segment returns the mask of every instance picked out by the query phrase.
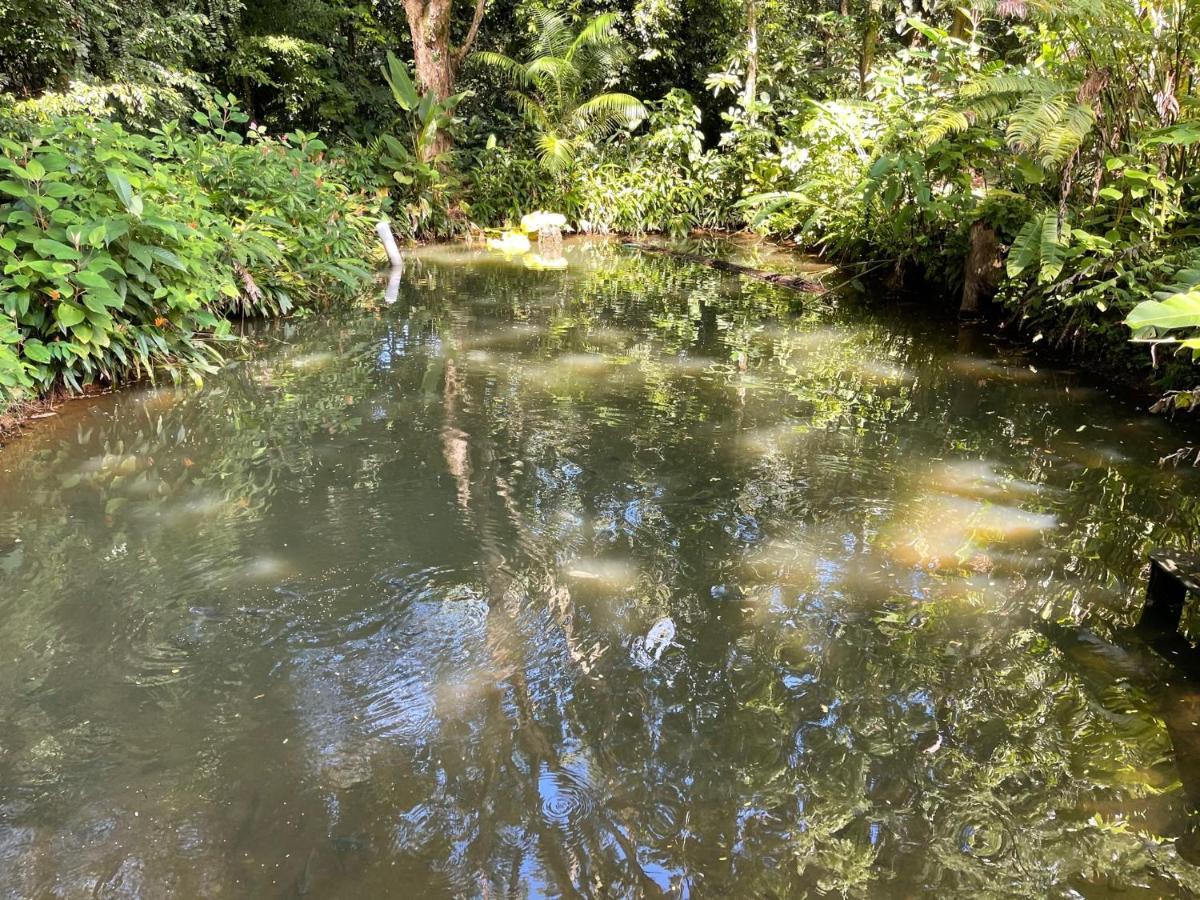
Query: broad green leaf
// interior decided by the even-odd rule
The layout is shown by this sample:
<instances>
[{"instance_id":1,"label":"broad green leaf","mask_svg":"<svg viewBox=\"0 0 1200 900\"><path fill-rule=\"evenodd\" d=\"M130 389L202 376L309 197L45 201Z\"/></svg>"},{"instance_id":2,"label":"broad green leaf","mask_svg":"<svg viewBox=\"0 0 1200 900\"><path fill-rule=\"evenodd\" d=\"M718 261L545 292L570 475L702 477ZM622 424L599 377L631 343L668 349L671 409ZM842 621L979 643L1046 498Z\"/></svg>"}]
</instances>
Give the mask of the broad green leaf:
<instances>
[{"instance_id":1,"label":"broad green leaf","mask_svg":"<svg viewBox=\"0 0 1200 900\"><path fill-rule=\"evenodd\" d=\"M1040 259L1040 249L1041 223L1038 217L1034 217L1023 226L1015 239L1008 256L1006 267L1007 273L1010 278L1018 277L1027 269Z\"/></svg>"},{"instance_id":2,"label":"broad green leaf","mask_svg":"<svg viewBox=\"0 0 1200 900\"><path fill-rule=\"evenodd\" d=\"M22 347L23 354L36 362L44 364L50 362L51 356L49 349L40 340L34 339L30 339L25 341Z\"/></svg>"},{"instance_id":3,"label":"broad green leaf","mask_svg":"<svg viewBox=\"0 0 1200 900\"><path fill-rule=\"evenodd\" d=\"M390 50L387 54L387 63L383 71L384 76L398 105L405 111L411 111L419 103L419 95L409 76L406 65L400 62Z\"/></svg>"},{"instance_id":4,"label":"broad green leaf","mask_svg":"<svg viewBox=\"0 0 1200 900\"><path fill-rule=\"evenodd\" d=\"M83 302L86 308L97 313L102 313L106 311L105 305L100 298L95 292L89 292L83 295Z\"/></svg>"},{"instance_id":5,"label":"broad green leaf","mask_svg":"<svg viewBox=\"0 0 1200 900\"><path fill-rule=\"evenodd\" d=\"M1200 293L1180 293L1161 301L1144 301L1135 306L1124 323L1134 330L1149 327L1165 330L1192 327L1200 327Z\"/></svg>"},{"instance_id":6,"label":"broad green leaf","mask_svg":"<svg viewBox=\"0 0 1200 900\"><path fill-rule=\"evenodd\" d=\"M89 288L110 288L108 280L98 273L89 269L75 273L75 279L77 283Z\"/></svg>"},{"instance_id":7,"label":"broad green leaf","mask_svg":"<svg viewBox=\"0 0 1200 900\"><path fill-rule=\"evenodd\" d=\"M48 238L42 238L33 242L33 248L41 257L62 260L80 260L80 253L72 247L59 241Z\"/></svg>"},{"instance_id":8,"label":"broad green leaf","mask_svg":"<svg viewBox=\"0 0 1200 900\"><path fill-rule=\"evenodd\" d=\"M172 268L186 272L188 267L172 252L163 248L154 246L150 248L150 252L153 257L164 263Z\"/></svg>"},{"instance_id":9,"label":"broad green leaf","mask_svg":"<svg viewBox=\"0 0 1200 900\"><path fill-rule=\"evenodd\" d=\"M55 317L59 324L65 328L70 328L84 321L85 317L84 311L75 304L63 301L55 307Z\"/></svg>"},{"instance_id":10,"label":"broad green leaf","mask_svg":"<svg viewBox=\"0 0 1200 900\"><path fill-rule=\"evenodd\" d=\"M43 192L48 196L60 199L64 199L72 196L76 193L76 189L72 186L63 182L56 181L46 183L43 187Z\"/></svg>"},{"instance_id":11,"label":"broad green leaf","mask_svg":"<svg viewBox=\"0 0 1200 900\"><path fill-rule=\"evenodd\" d=\"M134 199L132 187L125 175L115 168L107 168L106 173L107 179L117 194L125 208L130 210L133 205Z\"/></svg>"}]
</instances>

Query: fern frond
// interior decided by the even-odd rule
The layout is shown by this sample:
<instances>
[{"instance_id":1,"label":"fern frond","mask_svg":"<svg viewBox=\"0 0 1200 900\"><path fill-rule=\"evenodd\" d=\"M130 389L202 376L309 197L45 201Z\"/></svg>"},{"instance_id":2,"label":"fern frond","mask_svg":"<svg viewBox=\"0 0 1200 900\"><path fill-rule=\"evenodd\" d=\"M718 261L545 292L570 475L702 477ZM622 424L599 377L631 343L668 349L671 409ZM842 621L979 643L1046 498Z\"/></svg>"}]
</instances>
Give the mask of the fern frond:
<instances>
[{"instance_id":1,"label":"fern frond","mask_svg":"<svg viewBox=\"0 0 1200 900\"><path fill-rule=\"evenodd\" d=\"M965 108L964 112L973 124L985 124L996 121L1011 111L1016 101L1015 95L998 94L978 97Z\"/></svg>"},{"instance_id":2,"label":"fern frond","mask_svg":"<svg viewBox=\"0 0 1200 900\"><path fill-rule=\"evenodd\" d=\"M1043 94L1060 91L1062 86L1057 81L1038 75L1021 73L1017 74L1010 73L986 77L969 82L960 89L960 97L977 97L1001 94Z\"/></svg>"},{"instance_id":3,"label":"fern frond","mask_svg":"<svg viewBox=\"0 0 1200 900\"><path fill-rule=\"evenodd\" d=\"M943 107L934 111L921 130L921 142L923 146L928 147L950 134L956 134L967 130L972 122L964 111L950 107Z\"/></svg>"},{"instance_id":4,"label":"fern frond","mask_svg":"<svg viewBox=\"0 0 1200 900\"><path fill-rule=\"evenodd\" d=\"M1009 278L1015 278L1037 266L1037 280L1044 283L1056 279L1062 272L1070 229L1054 210L1046 210L1033 216L1021 229L1010 250L1006 267Z\"/></svg>"},{"instance_id":5,"label":"fern frond","mask_svg":"<svg viewBox=\"0 0 1200 900\"><path fill-rule=\"evenodd\" d=\"M1033 152L1039 146L1042 136L1059 122L1067 109L1067 100L1060 95L1052 96L1032 95L1022 100L1012 111L1006 131L1006 136L1009 146L1018 152Z\"/></svg>"},{"instance_id":6,"label":"fern frond","mask_svg":"<svg viewBox=\"0 0 1200 900\"><path fill-rule=\"evenodd\" d=\"M1048 212L1043 215L1040 232L1040 249L1041 265L1038 277L1039 282L1048 282L1058 277L1063 267L1065 243L1070 231L1055 212Z\"/></svg>"},{"instance_id":7,"label":"fern frond","mask_svg":"<svg viewBox=\"0 0 1200 900\"><path fill-rule=\"evenodd\" d=\"M1062 165L1078 150L1092 130L1096 120L1096 115L1092 108L1078 103L1068 104L1063 114L1056 123L1041 135L1038 143L1040 164L1046 169Z\"/></svg>"},{"instance_id":8,"label":"fern frond","mask_svg":"<svg viewBox=\"0 0 1200 900\"><path fill-rule=\"evenodd\" d=\"M1041 216L1036 216L1027 222L1020 230L1009 251L1006 266L1006 271L1009 278L1014 278L1018 277L1040 260Z\"/></svg>"}]
</instances>

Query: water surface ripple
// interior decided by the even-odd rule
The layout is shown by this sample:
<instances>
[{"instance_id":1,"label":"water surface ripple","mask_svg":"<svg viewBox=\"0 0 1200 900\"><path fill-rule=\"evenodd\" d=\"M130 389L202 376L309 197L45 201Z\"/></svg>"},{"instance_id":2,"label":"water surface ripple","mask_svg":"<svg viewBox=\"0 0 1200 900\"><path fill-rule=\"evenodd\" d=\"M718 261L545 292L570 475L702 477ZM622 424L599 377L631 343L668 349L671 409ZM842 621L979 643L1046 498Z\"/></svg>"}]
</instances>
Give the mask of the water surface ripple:
<instances>
[{"instance_id":1,"label":"water surface ripple","mask_svg":"<svg viewBox=\"0 0 1200 900\"><path fill-rule=\"evenodd\" d=\"M0 897L494 897L1159 896L1200 894L1195 812L1200 808L1200 695L1126 640L1142 595L1141 559L1156 544L1188 548L1200 531L1200 473L1156 464L1187 439L1086 380L904 307L863 310L852 295L819 300L598 242L575 242L567 271L547 272L464 248L414 252L394 305L371 293L355 310L262 328L258 353L230 363L202 389L142 388L76 404L0 452Z\"/></svg>"}]
</instances>

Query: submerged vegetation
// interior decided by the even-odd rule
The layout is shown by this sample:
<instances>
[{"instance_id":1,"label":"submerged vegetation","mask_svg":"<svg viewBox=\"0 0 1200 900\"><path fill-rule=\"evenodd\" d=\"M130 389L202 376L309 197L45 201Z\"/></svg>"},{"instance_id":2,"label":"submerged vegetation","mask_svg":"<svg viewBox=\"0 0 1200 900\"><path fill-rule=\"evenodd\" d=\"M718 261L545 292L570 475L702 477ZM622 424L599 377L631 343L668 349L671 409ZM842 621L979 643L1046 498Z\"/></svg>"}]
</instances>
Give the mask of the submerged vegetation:
<instances>
[{"instance_id":1,"label":"submerged vegetation","mask_svg":"<svg viewBox=\"0 0 1200 900\"><path fill-rule=\"evenodd\" d=\"M1200 9L1181 0L977 0L964 4L878 0L617 0L608 7L542 0L503 5L424 0L371 9L348 1L134 0L73 14L65 3L19 0L0 7L0 120L3 124L0 245L10 257L0 281L0 387L7 396L155 372L202 374L230 334L229 316L281 314L350 290L366 265L370 218L384 214L409 239L442 238L512 225L533 209L559 209L577 230L680 235L697 228L752 229L842 262L852 274L949 297L969 315L984 314L989 302L1029 340L1144 376L1153 358L1164 387L1189 388L1189 358L1200 350L1200 262L1192 245L1200 117L1192 87L1200 35ZM1165 406L1187 407L1195 392L1177 389Z\"/></svg>"}]
</instances>

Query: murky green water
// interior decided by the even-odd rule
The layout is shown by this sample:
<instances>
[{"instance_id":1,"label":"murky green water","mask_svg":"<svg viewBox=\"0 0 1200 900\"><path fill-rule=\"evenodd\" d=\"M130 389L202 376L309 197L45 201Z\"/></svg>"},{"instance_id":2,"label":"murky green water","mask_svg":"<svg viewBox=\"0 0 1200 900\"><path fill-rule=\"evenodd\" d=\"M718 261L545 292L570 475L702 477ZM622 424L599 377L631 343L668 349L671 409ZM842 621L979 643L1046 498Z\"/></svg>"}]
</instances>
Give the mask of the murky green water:
<instances>
[{"instance_id":1,"label":"murky green water","mask_svg":"<svg viewBox=\"0 0 1200 900\"><path fill-rule=\"evenodd\" d=\"M195 391L139 390L72 406L0 453L0 897L473 897L1160 896L1200 891L1200 873L1175 848L1200 797L1200 692L1157 688L1153 664L1105 645L1136 619L1143 552L1155 544L1187 546L1200 523L1198 474L1156 465L1186 439L1072 376L1045 370L908 311L865 316L770 287L601 245L574 244L568 272L538 272L468 251L429 250L410 264L393 305L371 298L366 309L267 331L264 351Z\"/></svg>"}]
</instances>

